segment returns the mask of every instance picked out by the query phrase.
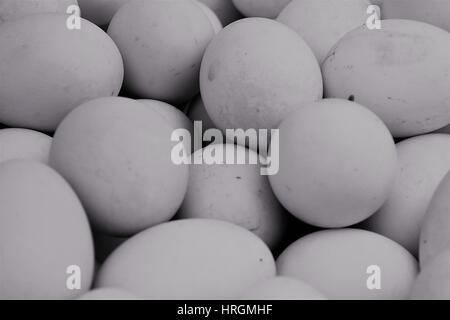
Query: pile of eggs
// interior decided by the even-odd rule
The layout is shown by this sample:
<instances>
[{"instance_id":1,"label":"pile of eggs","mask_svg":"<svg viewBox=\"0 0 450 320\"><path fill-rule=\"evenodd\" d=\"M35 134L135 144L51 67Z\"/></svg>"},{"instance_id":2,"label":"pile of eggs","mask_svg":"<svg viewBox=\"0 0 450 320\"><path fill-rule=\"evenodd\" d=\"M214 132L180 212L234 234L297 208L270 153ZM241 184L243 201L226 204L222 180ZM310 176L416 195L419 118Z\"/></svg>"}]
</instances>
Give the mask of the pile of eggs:
<instances>
[{"instance_id":1,"label":"pile of eggs","mask_svg":"<svg viewBox=\"0 0 450 320\"><path fill-rule=\"evenodd\" d=\"M425 0L245 0L0 0L0 223L0 299L393 299L450 299L450 128L450 26L448 16L450 1ZM180 164L173 161L173 132L181 128L195 136L199 120L204 129L278 130L277 140L272 137L269 153L230 141L182 149L195 157L205 153L242 151L247 157L264 158L276 149L280 170L269 176L261 174L261 164L200 163ZM372 3L381 6L380 28L368 28Z\"/></svg>"}]
</instances>

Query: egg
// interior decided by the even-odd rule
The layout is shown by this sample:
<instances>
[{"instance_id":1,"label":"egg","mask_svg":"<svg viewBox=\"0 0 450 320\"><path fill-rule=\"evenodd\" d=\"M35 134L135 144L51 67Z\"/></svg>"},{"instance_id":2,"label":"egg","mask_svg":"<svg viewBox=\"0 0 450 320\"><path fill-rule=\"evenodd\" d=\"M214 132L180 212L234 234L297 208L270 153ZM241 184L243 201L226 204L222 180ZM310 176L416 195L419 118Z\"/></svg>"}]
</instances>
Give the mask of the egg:
<instances>
[{"instance_id":1,"label":"egg","mask_svg":"<svg viewBox=\"0 0 450 320\"><path fill-rule=\"evenodd\" d=\"M87 218L80 202L68 183L52 169L41 163L25 160L12 160L0 164L0 201L1 205L0 218L0 299L68 299L73 298L89 290L92 278L94 266L94 258L92 238ZM67 285L71 276L78 277L80 288L72 291ZM71 266L77 266L80 272L73 275L69 273Z\"/></svg>"},{"instance_id":2,"label":"egg","mask_svg":"<svg viewBox=\"0 0 450 320\"><path fill-rule=\"evenodd\" d=\"M450 32L450 23L448 18L450 10L450 2L439 0L429 0L425 1L419 0L383 0L383 18L388 19L406 19L420 21L428 23L444 29Z\"/></svg>"},{"instance_id":3,"label":"egg","mask_svg":"<svg viewBox=\"0 0 450 320\"><path fill-rule=\"evenodd\" d=\"M286 213L273 194L267 176L261 175L261 165L255 164L226 164L224 160L231 155L235 156L241 154L247 159L253 159L258 160L258 153L240 146L226 144L224 145L212 145L196 152L193 157L202 157L202 154L210 154L220 149L223 154L223 162L219 164L213 164L205 163L192 165L190 169L190 176L186 195L178 214L178 218L185 219L199 218L224 220L238 225L251 231L261 238L271 249L278 245L286 230Z\"/></svg>"},{"instance_id":4,"label":"egg","mask_svg":"<svg viewBox=\"0 0 450 320\"><path fill-rule=\"evenodd\" d=\"M123 76L123 65L119 51L111 39L101 30L87 20L81 20L81 30L71 30L67 28L66 23L67 17L63 15L47 14L37 14L3 24L0 31L0 122L10 126L22 127L46 131L53 131L59 123L73 108L90 99L104 96L117 95L121 87Z\"/></svg>"},{"instance_id":5,"label":"egg","mask_svg":"<svg viewBox=\"0 0 450 320\"><path fill-rule=\"evenodd\" d=\"M213 10L224 26L225 26L234 21L243 17L234 6L231 0L198 0L203 3Z\"/></svg>"},{"instance_id":6,"label":"egg","mask_svg":"<svg viewBox=\"0 0 450 320\"><path fill-rule=\"evenodd\" d=\"M132 0L78 0L82 15L82 17L94 23L99 26L108 26L115 13L125 4Z\"/></svg>"},{"instance_id":7,"label":"egg","mask_svg":"<svg viewBox=\"0 0 450 320\"><path fill-rule=\"evenodd\" d=\"M447 125L450 121L450 94L448 90L450 83L450 35L446 31L421 22L404 20L383 20L381 30L371 30L364 26L347 33L334 47L322 65L326 97L351 99L368 107L382 119L395 137L407 137L431 132Z\"/></svg>"},{"instance_id":8,"label":"egg","mask_svg":"<svg viewBox=\"0 0 450 320\"><path fill-rule=\"evenodd\" d=\"M322 80L319 66L311 50L302 39L295 32L278 22L263 18L247 18L236 22L226 27L215 37L206 50L202 63L200 75L200 84L202 97L208 114L217 127L222 130L235 128L250 129L269 129L276 128L282 120L291 112L300 108L304 105L322 98Z\"/></svg>"},{"instance_id":9,"label":"egg","mask_svg":"<svg viewBox=\"0 0 450 320\"><path fill-rule=\"evenodd\" d=\"M3 22L16 19L35 14L44 13L59 13L63 14L67 13L68 8L73 5L78 5L77 0L19 0L2 0L0 3L0 24Z\"/></svg>"},{"instance_id":10,"label":"egg","mask_svg":"<svg viewBox=\"0 0 450 320\"><path fill-rule=\"evenodd\" d=\"M241 297L242 300L325 300L326 298L314 288L302 281L292 278L278 276L264 280L259 283L244 291Z\"/></svg>"},{"instance_id":11,"label":"egg","mask_svg":"<svg viewBox=\"0 0 450 320\"><path fill-rule=\"evenodd\" d=\"M450 201L449 197L450 191L450 174L447 174L441 182L433 196L423 221L421 229L419 250L420 263L422 267L439 254L450 249Z\"/></svg>"},{"instance_id":12,"label":"egg","mask_svg":"<svg viewBox=\"0 0 450 320\"><path fill-rule=\"evenodd\" d=\"M244 289L267 277L273 277L275 273L275 265L271 252L261 240L250 232L242 228L229 223L216 220L200 219L190 219L171 222L159 225L142 232L127 241L112 254L103 265L99 273L96 284L97 287L114 287L121 288L146 299L190 300L195 299L237 299Z\"/></svg>"},{"instance_id":13,"label":"egg","mask_svg":"<svg viewBox=\"0 0 450 320\"><path fill-rule=\"evenodd\" d=\"M292 0L280 13L277 20L291 28L301 36L311 48L315 54L318 61L321 63L337 41L348 32L355 28L365 24L368 18L367 9L370 4L367 0L348 0L344 1L338 0Z\"/></svg>"},{"instance_id":14,"label":"egg","mask_svg":"<svg viewBox=\"0 0 450 320\"><path fill-rule=\"evenodd\" d=\"M96 230L110 235L123 237L132 235L149 227L171 219L181 204L187 188L188 170L187 165L176 165L171 159L171 152L174 145L171 141L172 127L153 109L139 102L126 98L108 97L90 101L78 107L66 117L56 131L50 153L50 164L68 180L77 192Z\"/></svg>"},{"instance_id":15,"label":"egg","mask_svg":"<svg viewBox=\"0 0 450 320\"><path fill-rule=\"evenodd\" d=\"M398 166L394 187L387 200L377 213L365 222L365 227L372 231L379 233L397 242L416 255L418 251L420 230L423 220L432 197L440 182L450 169L450 136L442 134L431 134L407 139L397 144Z\"/></svg>"},{"instance_id":16,"label":"egg","mask_svg":"<svg viewBox=\"0 0 450 320\"><path fill-rule=\"evenodd\" d=\"M141 299L132 294L121 289L113 288L102 288L98 289L95 289L86 293L78 298L77 300L139 300Z\"/></svg>"},{"instance_id":17,"label":"egg","mask_svg":"<svg viewBox=\"0 0 450 320\"><path fill-rule=\"evenodd\" d=\"M292 1L290 0L232 0L233 3L238 10L243 14L248 17L257 17L276 18L283 9L287 5Z\"/></svg>"},{"instance_id":18,"label":"egg","mask_svg":"<svg viewBox=\"0 0 450 320\"><path fill-rule=\"evenodd\" d=\"M360 300L373 299L381 299L386 300L407 298L418 271L417 262L409 252L394 242L380 235L367 231L355 229L341 229L339 230L326 230L313 233L298 240L289 246L279 257L277 261L277 270L279 275L296 278L306 282L321 292L329 299L338 300L356 299ZM379 277L379 289L370 285L375 277Z\"/></svg>"},{"instance_id":19,"label":"egg","mask_svg":"<svg viewBox=\"0 0 450 320\"><path fill-rule=\"evenodd\" d=\"M208 17L196 1L162 0L149 1L143 0L136 0L120 8L112 20L108 29L108 33L118 46L123 56L125 67L125 88L139 97L160 100L174 104L186 102L195 96L199 92L198 81L200 65L204 51L215 33L212 25Z\"/></svg>"},{"instance_id":20,"label":"egg","mask_svg":"<svg viewBox=\"0 0 450 320\"><path fill-rule=\"evenodd\" d=\"M415 282L409 299L416 300L450 300L450 251L445 251L430 261L421 271Z\"/></svg>"},{"instance_id":21,"label":"egg","mask_svg":"<svg viewBox=\"0 0 450 320\"><path fill-rule=\"evenodd\" d=\"M277 149L275 142L279 147L279 173L269 176L270 182L276 196L289 212L300 219L315 226L332 228L349 226L361 222L377 211L389 196L394 182L397 166L397 158L394 142L387 128L377 116L365 107L353 102L336 99L327 99L306 106L291 115L280 124L279 131L279 140L271 141L271 150Z\"/></svg>"},{"instance_id":22,"label":"egg","mask_svg":"<svg viewBox=\"0 0 450 320\"><path fill-rule=\"evenodd\" d=\"M52 141L52 138L45 134L33 130L14 128L0 129L0 163L10 160L17 159L26 159L38 161L47 164L48 162L49 154Z\"/></svg>"}]
</instances>

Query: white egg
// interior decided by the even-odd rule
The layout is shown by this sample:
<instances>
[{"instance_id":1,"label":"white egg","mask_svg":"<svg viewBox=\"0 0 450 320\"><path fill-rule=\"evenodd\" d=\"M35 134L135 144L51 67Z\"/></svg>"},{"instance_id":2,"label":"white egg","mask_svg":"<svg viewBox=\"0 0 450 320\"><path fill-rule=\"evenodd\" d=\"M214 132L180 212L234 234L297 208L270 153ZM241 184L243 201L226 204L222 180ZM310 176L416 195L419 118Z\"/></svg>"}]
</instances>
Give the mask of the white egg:
<instances>
[{"instance_id":1,"label":"white egg","mask_svg":"<svg viewBox=\"0 0 450 320\"><path fill-rule=\"evenodd\" d=\"M81 30L70 30L66 24L67 17L63 15L49 14L37 14L3 24L0 30L0 121L8 126L29 128L45 131L54 131L61 120L74 108L88 100L100 97L117 95L121 87L123 78L123 64L120 53L112 40L99 28L87 20L81 20Z\"/></svg>"},{"instance_id":2,"label":"white egg","mask_svg":"<svg viewBox=\"0 0 450 320\"><path fill-rule=\"evenodd\" d=\"M408 137L431 132L447 125L450 121L450 93L448 89L450 85L450 34L444 30L425 23L407 20L383 20L381 30L371 30L364 26L349 32L335 45L323 63L322 67L326 97L333 98L351 99L366 106L376 113L386 124L395 137Z\"/></svg>"},{"instance_id":3,"label":"white egg","mask_svg":"<svg viewBox=\"0 0 450 320\"><path fill-rule=\"evenodd\" d=\"M399 243L415 255L418 251L420 230L423 220L432 197L440 182L450 169L450 136L442 134L431 134L408 139L397 144L398 166L394 187L387 200L376 214L363 224L370 230L379 233Z\"/></svg>"},{"instance_id":4,"label":"white egg","mask_svg":"<svg viewBox=\"0 0 450 320\"><path fill-rule=\"evenodd\" d=\"M302 238L290 245L280 256L277 261L277 270L279 275L296 278L306 282L321 292L329 299L359 299L363 300L370 299L406 299L409 295L413 283L418 271L417 262L409 252L396 243L378 234L362 230L352 229L343 229L339 230L328 230L316 232Z\"/></svg>"},{"instance_id":5,"label":"white egg","mask_svg":"<svg viewBox=\"0 0 450 320\"><path fill-rule=\"evenodd\" d=\"M175 145L171 140L173 129L157 111L137 101L125 98L109 97L89 101L77 108L67 116L58 128L55 134L50 154L50 164L68 180L77 192L95 228L104 233L117 236L129 236L159 223L167 221L172 218L183 200L187 188L188 170L187 165L176 165L171 158L172 149Z\"/></svg>"},{"instance_id":6,"label":"white egg","mask_svg":"<svg viewBox=\"0 0 450 320\"><path fill-rule=\"evenodd\" d=\"M201 94L209 115L218 128L223 130L236 128L249 129L269 129L276 128L283 119L291 112L300 108L304 105L322 98L322 80L319 66L311 50L301 38L293 31L279 22L263 18L247 18L236 22L226 27L215 37L206 50L202 63L200 77Z\"/></svg>"},{"instance_id":7,"label":"white egg","mask_svg":"<svg viewBox=\"0 0 450 320\"><path fill-rule=\"evenodd\" d=\"M49 154L52 141L51 137L45 134L33 130L14 128L0 129L0 162L4 162L8 160L19 159L25 159L38 161L47 164L49 159Z\"/></svg>"},{"instance_id":8,"label":"white egg","mask_svg":"<svg viewBox=\"0 0 450 320\"><path fill-rule=\"evenodd\" d=\"M26 160L12 160L0 164L0 250L1 254L0 265L0 299L71 299L89 290L94 270L94 256L91 232L86 215L80 202L68 183L52 169L40 163ZM79 290L69 290L73 277L73 282L81 284Z\"/></svg>"},{"instance_id":9,"label":"white egg","mask_svg":"<svg viewBox=\"0 0 450 320\"><path fill-rule=\"evenodd\" d=\"M383 122L373 113L365 107L350 101L335 99L327 99L306 106L291 115L280 124L279 131L279 140L271 141L271 150L277 150L279 144L279 172L269 177L274 193L287 210L303 221L316 226L332 228L349 226L362 221L377 211L389 196L394 182L397 166L396 150L393 139Z\"/></svg>"},{"instance_id":10,"label":"white egg","mask_svg":"<svg viewBox=\"0 0 450 320\"><path fill-rule=\"evenodd\" d=\"M184 299L188 300L203 299L237 299L244 289L264 279L275 275L275 265L271 252L261 240L250 232L232 224L216 220L198 219L190 219L166 223L149 229L128 240L113 253L102 266L97 279L97 287L113 287L122 288L146 299L168 299L173 300Z\"/></svg>"},{"instance_id":11,"label":"white egg","mask_svg":"<svg viewBox=\"0 0 450 320\"><path fill-rule=\"evenodd\" d=\"M261 175L261 166L257 164L225 164L224 160L222 164L197 164L191 165L187 192L178 214L178 218L185 219L199 218L224 220L238 225L251 231L261 238L269 247L273 248L277 246L286 231L286 213L272 192L267 176ZM196 152L193 157L201 157L201 153L208 154L221 149L225 159L231 155L235 156L239 153L245 156L245 159L254 159L259 162L258 153L243 147L230 144L220 145L216 144L205 148Z\"/></svg>"},{"instance_id":12,"label":"white egg","mask_svg":"<svg viewBox=\"0 0 450 320\"><path fill-rule=\"evenodd\" d=\"M107 32L117 45L124 59L125 71L124 87L133 94L142 98L159 100L177 104L186 102L198 94L199 89L198 80L201 61L206 47L215 34L213 27L208 17L196 1L186 0L155 0L151 1L141 0L135 0L121 7L112 20Z\"/></svg>"}]
</instances>

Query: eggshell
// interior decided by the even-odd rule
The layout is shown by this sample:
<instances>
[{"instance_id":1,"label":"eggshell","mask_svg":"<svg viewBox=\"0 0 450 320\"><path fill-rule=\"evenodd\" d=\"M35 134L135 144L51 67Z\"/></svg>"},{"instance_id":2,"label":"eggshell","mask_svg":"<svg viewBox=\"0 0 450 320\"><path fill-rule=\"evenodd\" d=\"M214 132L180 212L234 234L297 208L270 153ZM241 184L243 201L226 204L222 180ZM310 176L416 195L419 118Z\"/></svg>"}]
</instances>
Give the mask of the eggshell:
<instances>
[{"instance_id":1,"label":"eggshell","mask_svg":"<svg viewBox=\"0 0 450 320\"><path fill-rule=\"evenodd\" d=\"M12 21L1 25L0 34L0 121L8 125L36 129L43 131L53 131L66 114L86 100L104 96L117 95L121 87L123 75L123 66L120 54L112 40L101 30L87 20L82 20L80 30L69 30L66 26L67 16L52 14L39 14Z\"/></svg>"},{"instance_id":2,"label":"eggshell","mask_svg":"<svg viewBox=\"0 0 450 320\"><path fill-rule=\"evenodd\" d=\"M200 83L202 97L209 115L218 128L223 129L241 128L268 129L275 128L291 112L300 108L305 104L318 100L322 97L322 81L319 66L311 50L301 38L292 30L278 22L263 18L248 18L236 22L226 27L215 37L206 50L201 66Z\"/></svg>"},{"instance_id":3,"label":"eggshell","mask_svg":"<svg viewBox=\"0 0 450 320\"><path fill-rule=\"evenodd\" d=\"M407 298L418 270L417 263L413 256L406 250L394 242L380 235L368 231L353 229L342 229L321 231L308 235L290 245L280 256L277 261L277 270L279 275L297 278L306 282L321 292L329 299L403 299ZM368 284L369 279L373 274L367 272L370 266L379 266L381 288L370 290Z\"/></svg>"},{"instance_id":4,"label":"eggshell","mask_svg":"<svg viewBox=\"0 0 450 320\"><path fill-rule=\"evenodd\" d=\"M277 198L293 215L312 225L331 228L348 226L362 221L377 211L389 196L395 177L397 166L396 149L391 135L380 119L368 109L358 104L348 101L336 99L328 99L306 106L291 115L282 122L279 129L279 173L268 177ZM270 148L275 149L274 145L278 140L274 140Z\"/></svg>"},{"instance_id":5,"label":"eggshell","mask_svg":"<svg viewBox=\"0 0 450 320\"><path fill-rule=\"evenodd\" d=\"M134 295L121 289L113 288L102 288L98 289L95 289L86 293L78 298L78 300L141 300L141 299Z\"/></svg>"},{"instance_id":6,"label":"eggshell","mask_svg":"<svg viewBox=\"0 0 450 320\"><path fill-rule=\"evenodd\" d=\"M441 182L433 196L422 224L420 239L419 252L420 262L422 267L436 256L442 252L450 249L450 174L447 174Z\"/></svg>"},{"instance_id":7,"label":"eggshell","mask_svg":"<svg viewBox=\"0 0 450 320\"><path fill-rule=\"evenodd\" d=\"M68 8L72 5L78 5L77 0L18 0L0 0L0 24L3 22L16 19L35 14L44 13L60 13L65 14Z\"/></svg>"},{"instance_id":8,"label":"eggshell","mask_svg":"<svg viewBox=\"0 0 450 320\"><path fill-rule=\"evenodd\" d=\"M202 157L202 153L209 154L221 147L225 159L231 155L244 154L248 164L226 164L222 160L222 164L195 164L191 166L187 193L177 216L182 219L202 218L207 219L217 219L234 223L251 231L261 238L270 248L277 246L285 232L286 222L285 212L272 192L267 176L261 175L261 166L257 164L250 164L248 159L253 158L259 161L257 153L240 146L227 144L210 146L196 152L193 157Z\"/></svg>"},{"instance_id":9,"label":"eggshell","mask_svg":"<svg viewBox=\"0 0 450 320\"><path fill-rule=\"evenodd\" d=\"M94 23L99 26L107 26L110 22L116 12L125 4L132 0L78 0L79 5L81 9L82 17Z\"/></svg>"},{"instance_id":10,"label":"eggshell","mask_svg":"<svg viewBox=\"0 0 450 320\"><path fill-rule=\"evenodd\" d=\"M243 14L248 17L257 17L276 18L283 9L287 5L292 1L290 0L232 0L233 3L238 10Z\"/></svg>"},{"instance_id":11,"label":"eggshell","mask_svg":"<svg viewBox=\"0 0 450 320\"><path fill-rule=\"evenodd\" d=\"M370 30L364 26L347 33L335 46L325 60L322 67L326 97L349 98L370 108L385 122L395 137L406 137L431 132L447 125L450 121L450 93L448 89L450 85L450 36L448 32L422 22L403 20L383 20L381 30Z\"/></svg>"},{"instance_id":12,"label":"eggshell","mask_svg":"<svg viewBox=\"0 0 450 320\"><path fill-rule=\"evenodd\" d=\"M247 230L229 223L216 220L198 219L190 219L166 223L149 229L137 235L126 242L113 253L103 265L97 279L97 287L115 287L122 288L146 299L189 299L236 299L244 289L267 277L275 276L275 265L271 252L260 239Z\"/></svg>"},{"instance_id":13,"label":"eggshell","mask_svg":"<svg viewBox=\"0 0 450 320\"><path fill-rule=\"evenodd\" d=\"M52 138L45 134L33 130L14 128L0 129L0 163L8 160L19 159L26 159L38 161L47 164L48 162L49 154L52 141Z\"/></svg>"},{"instance_id":14,"label":"eggshell","mask_svg":"<svg viewBox=\"0 0 450 320\"><path fill-rule=\"evenodd\" d=\"M422 269L413 286L410 298L413 300L450 300L450 251L445 251L433 259Z\"/></svg>"},{"instance_id":15,"label":"eggshell","mask_svg":"<svg viewBox=\"0 0 450 320\"><path fill-rule=\"evenodd\" d=\"M242 16L234 6L231 0L227 0L198 0L203 3L213 10L216 14L224 26L225 26L234 21L242 18Z\"/></svg>"},{"instance_id":16,"label":"eggshell","mask_svg":"<svg viewBox=\"0 0 450 320\"><path fill-rule=\"evenodd\" d=\"M69 185L52 169L38 162L19 160L12 160L0 164L0 250L1 254L0 265L0 299L68 299L73 298L89 290L92 278L94 266L94 258L92 238L86 215L77 197ZM66 285L68 279L71 275L67 273L67 268L73 265L79 266L81 271L80 278L81 288L77 290L70 290Z\"/></svg>"},{"instance_id":17,"label":"eggshell","mask_svg":"<svg viewBox=\"0 0 450 320\"><path fill-rule=\"evenodd\" d=\"M262 281L256 285L246 290L241 297L242 300L325 300L326 298L314 288L302 281L293 278L283 277L274 277Z\"/></svg>"},{"instance_id":18,"label":"eggshell","mask_svg":"<svg viewBox=\"0 0 450 320\"><path fill-rule=\"evenodd\" d=\"M125 86L127 90L140 97L166 101L174 104L186 102L198 93L198 80L201 60L205 49L215 33L210 21L196 1L162 0L149 1L143 0L135 0L121 7L114 17L107 32L117 44L124 58L125 70Z\"/></svg>"},{"instance_id":19,"label":"eggshell","mask_svg":"<svg viewBox=\"0 0 450 320\"><path fill-rule=\"evenodd\" d=\"M397 242L416 255L418 250L420 230L423 220L432 197L440 182L450 169L450 136L442 134L431 134L405 140L397 144L398 162L398 170L395 185L386 202L378 212L365 222L367 229L381 234Z\"/></svg>"},{"instance_id":20,"label":"eggshell","mask_svg":"<svg viewBox=\"0 0 450 320\"><path fill-rule=\"evenodd\" d=\"M366 0L348 0L344 1L340 0L292 0L280 13L277 20L291 28L301 36L311 48L315 54L318 61L321 63L337 41L348 32L357 27L364 25L369 17L366 12L370 3Z\"/></svg>"},{"instance_id":21,"label":"eggshell","mask_svg":"<svg viewBox=\"0 0 450 320\"><path fill-rule=\"evenodd\" d=\"M104 233L117 236L128 236L154 225L168 220L173 217L181 203L187 189L188 169L187 165L175 165L170 158L173 145L170 138L173 130L157 112L141 103L130 99L114 97L91 100L77 108L64 119L55 134L50 154L50 164L68 180L77 192L95 228Z\"/></svg>"},{"instance_id":22,"label":"eggshell","mask_svg":"<svg viewBox=\"0 0 450 320\"><path fill-rule=\"evenodd\" d=\"M450 2L441 0L383 0L382 14L384 19L406 19L420 21L428 23L444 29L450 32L450 22L448 17L450 10Z\"/></svg>"}]
</instances>

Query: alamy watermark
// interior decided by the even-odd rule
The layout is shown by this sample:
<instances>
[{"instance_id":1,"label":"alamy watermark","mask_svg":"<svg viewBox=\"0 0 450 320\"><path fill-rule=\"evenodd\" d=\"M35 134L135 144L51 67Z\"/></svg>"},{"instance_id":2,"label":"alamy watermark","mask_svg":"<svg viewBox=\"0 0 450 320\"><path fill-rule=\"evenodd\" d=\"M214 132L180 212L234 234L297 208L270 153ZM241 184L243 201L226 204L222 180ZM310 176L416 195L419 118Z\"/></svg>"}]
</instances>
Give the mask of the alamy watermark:
<instances>
[{"instance_id":1,"label":"alamy watermark","mask_svg":"<svg viewBox=\"0 0 450 320\"><path fill-rule=\"evenodd\" d=\"M279 129L249 129L245 130L241 129L226 129L224 134L220 129L209 129L203 132L201 121L194 121L194 138L189 130L181 128L173 131L171 137L171 142L178 142L172 149L171 156L172 162L177 165L202 164L212 165L219 164L241 165L245 164L261 166L260 171L261 175L274 175L278 173L279 169ZM247 147L251 150L260 152L246 152L246 148L225 148L223 143L229 143ZM206 148L202 148L203 142L208 142L212 144ZM198 150L191 155L192 145L193 140L194 150Z\"/></svg>"}]
</instances>

